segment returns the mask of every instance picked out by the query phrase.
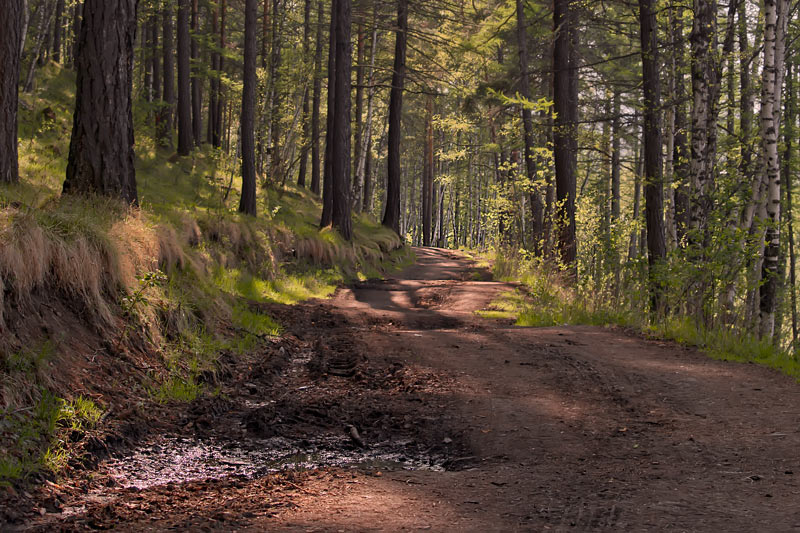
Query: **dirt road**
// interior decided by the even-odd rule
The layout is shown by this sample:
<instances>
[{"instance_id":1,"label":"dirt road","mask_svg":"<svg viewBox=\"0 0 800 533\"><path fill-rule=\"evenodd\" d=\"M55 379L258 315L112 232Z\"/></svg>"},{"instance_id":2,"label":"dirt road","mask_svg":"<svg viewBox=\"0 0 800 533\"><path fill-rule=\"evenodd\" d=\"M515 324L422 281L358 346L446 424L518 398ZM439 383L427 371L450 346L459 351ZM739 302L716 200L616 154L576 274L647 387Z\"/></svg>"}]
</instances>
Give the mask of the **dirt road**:
<instances>
[{"instance_id":1,"label":"dirt road","mask_svg":"<svg viewBox=\"0 0 800 533\"><path fill-rule=\"evenodd\" d=\"M713 361L702 354L670 344L639 339L611 329L589 327L521 328L476 317L473 311L484 307L508 285L480 280L482 274L458 253L420 248L417 264L397 278L341 290L332 301L271 310L287 325L297 353L307 355L303 368L289 364L274 371L273 390L300 391L259 419L262 408L245 402L219 409L210 426L240 417L243 437L261 430L295 442L306 432L339 432L341 450L408 449L408 457L354 462L297 473L221 477L141 487L120 487L119 480L63 497L65 513L49 513L35 528L77 530L114 526L122 530L355 531L781 531L800 530L800 388L792 380L762 367ZM188 426L197 435L203 427L196 416ZM95 477L106 480L102 467ZM252 372L240 379L255 381Z\"/></svg>"}]
</instances>

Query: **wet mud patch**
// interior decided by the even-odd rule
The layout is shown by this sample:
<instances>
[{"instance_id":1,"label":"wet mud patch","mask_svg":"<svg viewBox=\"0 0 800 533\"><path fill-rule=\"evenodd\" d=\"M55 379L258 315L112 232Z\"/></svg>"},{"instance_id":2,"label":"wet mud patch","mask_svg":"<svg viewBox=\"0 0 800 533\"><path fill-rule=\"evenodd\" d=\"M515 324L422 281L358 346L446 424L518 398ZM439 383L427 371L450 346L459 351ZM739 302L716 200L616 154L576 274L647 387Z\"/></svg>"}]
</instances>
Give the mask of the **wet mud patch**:
<instances>
[{"instance_id":1,"label":"wet mud patch","mask_svg":"<svg viewBox=\"0 0 800 533\"><path fill-rule=\"evenodd\" d=\"M367 448L354 445L348 436L325 436L294 441L281 437L243 441L225 441L213 438L204 440L181 437L164 438L143 446L124 456L107 462L103 469L114 485L142 490L172 483L180 484L197 481L218 480L233 476L248 479L256 479L288 470L305 471L329 467L393 470L420 470L443 471L449 463L447 455L410 439L400 439L378 443Z\"/></svg>"}]
</instances>

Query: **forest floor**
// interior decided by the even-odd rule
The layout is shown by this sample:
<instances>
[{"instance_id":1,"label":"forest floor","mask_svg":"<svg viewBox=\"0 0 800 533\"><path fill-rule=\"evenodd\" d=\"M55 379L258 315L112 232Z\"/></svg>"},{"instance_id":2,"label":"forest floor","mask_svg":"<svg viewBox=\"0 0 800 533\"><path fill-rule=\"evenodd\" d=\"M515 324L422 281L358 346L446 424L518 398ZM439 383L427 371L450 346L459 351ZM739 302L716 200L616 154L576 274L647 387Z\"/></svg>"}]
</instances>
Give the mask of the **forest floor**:
<instances>
[{"instance_id":1,"label":"forest floor","mask_svg":"<svg viewBox=\"0 0 800 533\"><path fill-rule=\"evenodd\" d=\"M290 306L264 306L287 328L287 334L245 360L230 360L221 368L218 394L139 418L152 429L139 446L101 462L96 470L42 488L40 516L26 519L20 530L223 531L542 531L634 530L639 531L784 531L800 529L800 388L793 380L761 366L714 361L697 351L647 339L617 329L588 327L521 328L474 315L512 286L497 282L459 253L437 249L417 249L418 263L393 279L358 284L339 291L333 299Z\"/></svg>"}]
</instances>

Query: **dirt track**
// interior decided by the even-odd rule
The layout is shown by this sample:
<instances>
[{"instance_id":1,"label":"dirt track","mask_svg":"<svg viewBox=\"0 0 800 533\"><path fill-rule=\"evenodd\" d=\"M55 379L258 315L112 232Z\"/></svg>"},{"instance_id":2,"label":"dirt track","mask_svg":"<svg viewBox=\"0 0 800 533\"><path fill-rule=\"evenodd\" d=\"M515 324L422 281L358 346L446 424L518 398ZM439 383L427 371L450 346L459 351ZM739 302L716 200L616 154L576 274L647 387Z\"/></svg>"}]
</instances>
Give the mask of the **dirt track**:
<instances>
[{"instance_id":1,"label":"dirt track","mask_svg":"<svg viewBox=\"0 0 800 533\"><path fill-rule=\"evenodd\" d=\"M114 526L122 530L355 531L429 530L434 531L781 531L800 530L800 388L792 380L762 367L719 362L675 345L642 340L611 329L576 327L529 329L477 318L473 313L509 287L497 282L464 281L479 277L469 261L449 250L419 249L417 264L396 279L341 290L332 301L271 310L285 323L298 346L311 346L319 361L309 365L302 390L318 390L315 406L325 397L330 426L351 419L368 446L400 437L424 443L426 452L442 457L445 470L404 470L395 462L325 468L305 473L189 482L142 489L107 489L114 494L63 496L73 512L67 519L50 513L43 522L28 524L43 529L85 529ZM290 427L278 424L275 413L262 424L252 413L232 408L219 409L219 418L240 416L283 437L297 439L311 427L297 414ZM382 413L381 423L372 420L365 412ZM279 378L274 387L289 386ZM305 401L298 395L292 405Z\"/></svg>"}]
</instances>

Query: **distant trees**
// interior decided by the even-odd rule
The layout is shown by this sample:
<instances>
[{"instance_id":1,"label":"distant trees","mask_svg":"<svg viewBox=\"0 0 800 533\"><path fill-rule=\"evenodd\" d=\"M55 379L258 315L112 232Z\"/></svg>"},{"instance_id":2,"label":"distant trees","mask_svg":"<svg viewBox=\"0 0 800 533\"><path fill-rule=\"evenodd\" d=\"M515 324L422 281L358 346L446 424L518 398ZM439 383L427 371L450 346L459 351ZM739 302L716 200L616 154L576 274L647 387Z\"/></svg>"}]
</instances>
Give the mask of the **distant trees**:
<instances>
[{"instance_id":1,"label":"distant trees","mask_svg":"<svg viewBox=\"0 0 800 533\"><path fill-rule=\"evenodd\" d=\"M63 188L64 193L94 193L120 197L131 205L138 202L134 164L134 140L132 110L132 84L137 0L85 0L76 68L77 72L76 100L65 182Z\"/></svg>"},{"instance_id":2,"label":"distant trees","mask_svg":"<svg viewBox=\"0 0 800 533\"><path fill-rule=\"evenodd\" d=\"M22 37L21 32L25 8L23 0L7 0L0 10L0 74L0 121L0 183L15 183L19 180L18 165L18 147L17 124L18 94L21 49L20 44Z\"/></svg>"}]
</instances>

